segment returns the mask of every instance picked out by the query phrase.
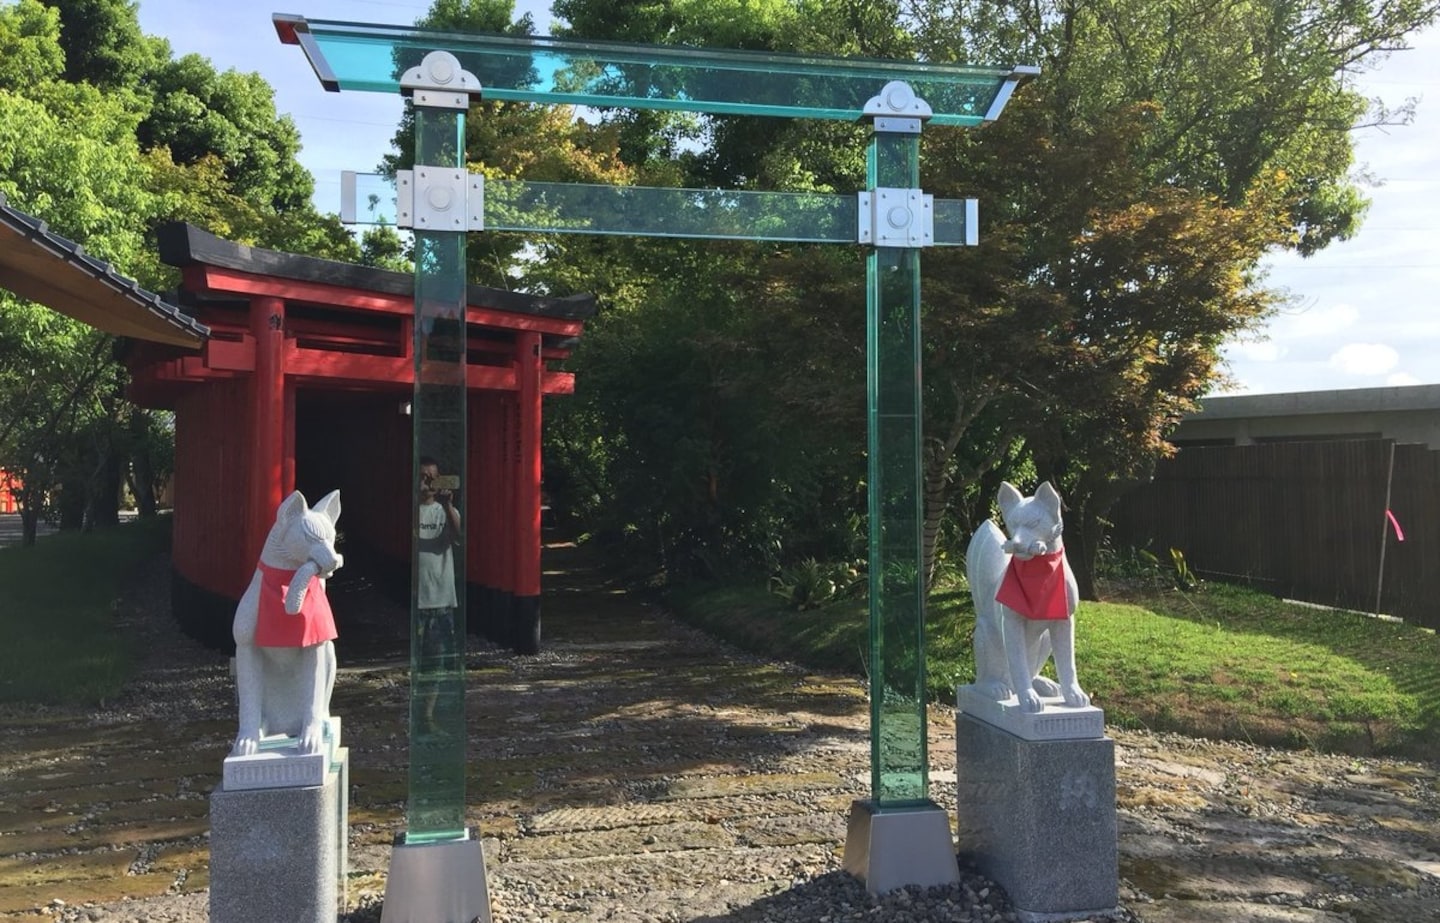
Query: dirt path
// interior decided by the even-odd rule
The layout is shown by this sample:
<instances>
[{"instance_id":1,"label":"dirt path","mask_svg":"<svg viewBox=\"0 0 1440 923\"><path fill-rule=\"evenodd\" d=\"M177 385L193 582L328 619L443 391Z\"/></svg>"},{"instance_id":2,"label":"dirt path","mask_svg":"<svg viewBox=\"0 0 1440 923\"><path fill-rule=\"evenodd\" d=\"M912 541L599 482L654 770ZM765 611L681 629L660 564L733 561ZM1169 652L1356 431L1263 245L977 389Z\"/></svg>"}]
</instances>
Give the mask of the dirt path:
<instances>
[{"instance_id":1,"label":"dirt path","mask_svg":"<svg viewBox=\"0 0 1440 923\"><path fill-rule=\"evenodd\" d=\"M547 549L546 651L532 658L485 647L470 654L468 821L484 835L495 920L708 920L930 919L896 904L873 905L838 868L849 804L869 792L866 693L858 681L748 657L698 634L616 588L571 548ZM1132 920L1329 923L1440 919L1440 772L1426 764L1299 754L1117 730L1122 898ZM101 710L0 708L0 918L195 923L206 918L208 798L235 727L226 663L175 635L170 626L163 561L120 615L148 652L142 674L117 703ZM334 699L352 755L349 917L374 920L394 835L401 829L406 782L404 615L358 583L336 586L341 672ZM933 795L954 811L954 713L936 707L930 725ZM347 654L345 620L369 641Z\"/></svg>"}]
</instances>

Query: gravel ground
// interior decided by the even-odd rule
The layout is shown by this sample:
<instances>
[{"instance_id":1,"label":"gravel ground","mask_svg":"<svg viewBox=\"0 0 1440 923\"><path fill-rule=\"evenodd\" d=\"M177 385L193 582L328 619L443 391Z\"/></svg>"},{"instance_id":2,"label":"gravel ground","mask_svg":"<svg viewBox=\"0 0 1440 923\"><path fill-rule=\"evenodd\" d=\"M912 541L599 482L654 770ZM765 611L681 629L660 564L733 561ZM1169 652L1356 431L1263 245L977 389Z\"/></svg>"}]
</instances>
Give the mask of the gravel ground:
<instances>
[{"instance_id":1,"label":"gravel ground","mask_svg":"<svg viewBox=\"0 0 1440 923\"><path fill-rule=\"evenodd\" d=\"M547 591L545 653L523 658L484 644L471 651L469 823L484 837L492 911L496 921L708 921L785 923L1015 921L1004 891L968 869L957 886L873 897L839 867L849 803L869 790L866 695L858 681L746 656L677 623L572 563ZM1440 920L1440 778L1434 765L1271 750L1235 743L1112 729L1116 741L1122 902L1110 919L1140 923L1373 923ZM117 701L93 712L11 707L0 713L0 919L196 923L208 919L206 800L233 731L233 692L224 662L175 633L168 615L168 569L157 561L116 616L147 652L140 674ZM401 826L407 753L403 714L408 696L401 619L362 585L336 585L333 599L344 620L335 704L353 757L348 921L378 921L391 842ZM933 795L945 810L954 812L954 713L935 707L929 728ZM558 549L546 566L567 568Z\"/></svg>"}]
</instances>

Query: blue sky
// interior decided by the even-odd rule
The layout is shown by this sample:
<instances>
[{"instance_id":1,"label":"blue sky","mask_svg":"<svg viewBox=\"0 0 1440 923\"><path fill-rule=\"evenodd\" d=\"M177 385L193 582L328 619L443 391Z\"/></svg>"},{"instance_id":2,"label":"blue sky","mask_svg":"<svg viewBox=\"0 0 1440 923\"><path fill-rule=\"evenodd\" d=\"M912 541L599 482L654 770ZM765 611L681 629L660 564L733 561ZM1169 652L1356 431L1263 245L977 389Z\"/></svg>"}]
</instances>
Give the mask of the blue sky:
<instances>
[{"instance_id":1,"label":"blue sky","mask_svg":"<svg viewBox=\"0 0 1440 923\"><path fill-rule=\"evenodd\" d=\"M1356 130L1357 162L1380 183L1367 191L1373 203L1360 234L1307 260L1284 255L1270 260L1270 284L1288 290L1294 302L1255 337L1225 349L1237 394L1440 383L1440 112L1440 29L1416 36L1414 50L1397 53L1358 82L1361 91L1393 105L1418 96L1417 116L1410 126ZM272 12L298 13L309 18L408 24L426 12L428 0L304 0L277 7L195 0L140 0L140 21L145 32L168 38L176 55L194 52L210 58L218 68L257 71L275 88L277 108L293 117L303 138L302 162L317 178L317 206L338 212L340 170L372 171L386 151L404 103L396 95L323 92L298 47L280 45L270 21ZM549 30L548 0L521 0L517 10L531 12L542 32Z\"/></svg>"}]
</instances>

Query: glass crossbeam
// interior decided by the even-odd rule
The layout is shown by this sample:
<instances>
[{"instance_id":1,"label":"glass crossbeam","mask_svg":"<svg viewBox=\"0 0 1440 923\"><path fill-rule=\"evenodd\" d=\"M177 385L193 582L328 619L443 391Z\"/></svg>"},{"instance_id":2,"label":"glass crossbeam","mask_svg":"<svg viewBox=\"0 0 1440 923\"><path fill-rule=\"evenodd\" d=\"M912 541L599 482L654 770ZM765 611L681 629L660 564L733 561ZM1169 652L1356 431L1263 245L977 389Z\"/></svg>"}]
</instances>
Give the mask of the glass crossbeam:
<instances>
[{"instance_id":1,"label":"glass crossbeam","mask_svg":"<svg viewBox=\"0 0 1440 923\"><path fill-rule=\"evenodd\" d=\"M859 208L856 195L547 183L512 180L486 180L483 213L486 230L811 243L857 243ZM381 174L355 174L355 224L395 224L397 208L394 184ZM973 200L938 200L934 202L935 246L961 246L974 243Z\"/></svg>"},{"instance_id":2,"label":"glass crossbeam","mask_svg":"<svg viewBox=\"0 0 1440 923\"><path fill-rule=\"evenodd\" d=\"M852 121L859 121L866 105L890 81L903 81L932 108L931 125L976 125L996 117L1015 81L1034 69L978 67L856 58L573 40L542 37L519 38L481 33L429 30L408 26L365 24L277 15L275 22L283 41L301 45L326 89L399 92L398 76L434 49L447 49L479 80L485 99L537 103Z\"/></svg>"}]
</instances>

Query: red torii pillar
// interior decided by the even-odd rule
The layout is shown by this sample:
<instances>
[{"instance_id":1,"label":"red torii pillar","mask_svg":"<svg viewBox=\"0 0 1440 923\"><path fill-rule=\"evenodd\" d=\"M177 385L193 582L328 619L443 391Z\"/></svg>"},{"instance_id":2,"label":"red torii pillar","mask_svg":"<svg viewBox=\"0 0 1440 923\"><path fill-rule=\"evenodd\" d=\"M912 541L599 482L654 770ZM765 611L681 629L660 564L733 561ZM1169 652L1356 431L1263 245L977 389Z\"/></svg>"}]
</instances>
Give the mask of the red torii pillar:
<instances>
[{"instance_id":1,"label":"red torii pillar","mask_svg":"<svg viewBox=\"0 0 1440 923\"><path fill-rule=\"evenodd\" d=\"M285 301L279 297L261 296L250 300L250 330L255 340L255 368L252 376L251 425L251 479L246 523L245 548L250 562L257 559L281 501L294 486L293 445L287 453L287 443L293 442L293 427L287 425L293 405L293 390L286 387L284 355L285 339Z\"/></svg>"},{"instance_id":2,"label":"red torii pillar","mask_svg":"<svg viewBox=\"0 0 1440 923\"><path fill-rule=\"evenodd\" d=\"M542 390L541 334L527 330L516 337L517 418L514 506L513 606L514 644L520 653L537 653L540 641L541 512L541 446Z\"/></svg>"}]
</instances>

